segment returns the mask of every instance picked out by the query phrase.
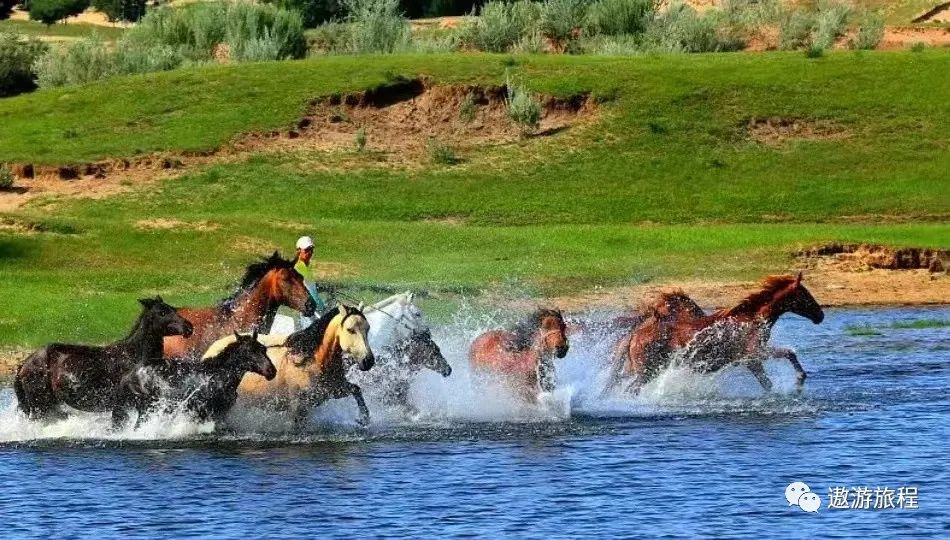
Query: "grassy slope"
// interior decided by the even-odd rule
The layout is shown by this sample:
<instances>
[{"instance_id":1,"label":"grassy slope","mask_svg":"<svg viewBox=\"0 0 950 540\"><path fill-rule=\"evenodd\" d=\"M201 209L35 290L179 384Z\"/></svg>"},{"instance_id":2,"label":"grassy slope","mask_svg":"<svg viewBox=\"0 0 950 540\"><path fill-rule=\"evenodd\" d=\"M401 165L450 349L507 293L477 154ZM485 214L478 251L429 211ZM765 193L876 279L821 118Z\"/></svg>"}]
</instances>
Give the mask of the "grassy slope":
<instances>
[{"instance_id":1,"label":"grassy slope","mask_svg":"<svg viewBox=\"0 0 950 540\"><path fill-rule=\"evenodd\" d=\"M52 233L23 235L0 232L0 296L8 300L0 319L0 343L33 344L50 339L104 339L119 334L135 310L132 298L158 291L178 303L206 302L221 296L249 257L276 246L289 247L301 231L313 231L319 239L318 259L343 268L336 281L401 284L450 290L509 280L538 292L558 292L604 284L675 278L746 278L790 268L789 250L819 241L844 240L950 247L949 131L950 55L941 50L924 53L835 54L813 62L798 54L677 56L620 60L566 57L519 58L515 70L539 90L561 94L584 90L611 97L599 124L559 135L465 155L466 163L455 167L428 166L410 172L381 168L366 157L347 169L312 166L341 159L328 155L258 156L246 162L220 165L126 195L103 200L33 205L14 217L44 224ZM0 101L0 160L56 163L164 149L210 150L241 131L288 126L313 96L374 86L395 75L429 74L441 81L501 81L505 56L454 56L449 57L333 58L302 62L207 68L110 81L85 87L37 93ZM775 150L743 139L739 127L747 117L772 115L830 119L850 130L847 139L791 143ZM215 222L215 231L140 231L132 225L143 217ZM462 218L464 225L428 221L441 215ZM74 129L79 137L63 138L66 129Z\"/></svg>"}]
</instances>

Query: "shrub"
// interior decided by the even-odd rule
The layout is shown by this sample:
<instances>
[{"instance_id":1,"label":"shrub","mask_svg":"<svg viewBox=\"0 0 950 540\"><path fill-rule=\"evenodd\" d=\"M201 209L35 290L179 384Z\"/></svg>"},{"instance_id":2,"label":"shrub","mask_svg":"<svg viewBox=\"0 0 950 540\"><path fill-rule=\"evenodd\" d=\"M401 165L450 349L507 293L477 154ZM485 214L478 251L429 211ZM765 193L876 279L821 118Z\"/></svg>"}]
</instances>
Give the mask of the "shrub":
<instances>
[{"instance_id":1,"label":"shrub","mask_svg":"<svg viewBox=\"0 0 950 540\"><path fill-rule=\"evenodd\" d=\"M8 169L5 165L0 164L0 190L4 190L8 189L12 187L15 180L15 176L12 171Z\"/></svg>"},{"instance_id":2,"label":"shrub","mask_svg":"<svg viewBox=\"0 0 950 540\"><path fill-rule=\"evenodd\" d=\"M806 49L805 53L807 58L820 58L824 56L824 48L816 44L812 44Z\"/></svg>"},{"instance_id":3,"label":"shrub","mask_svg":"<svg viewBox=\"0 0 950 540\"><path fill-rule=\"evenodd\" d=\"M295 11L299 13L305 28L315 28L322 24L344 16L345 10L342 0L277 0L276 5L289 11Z\"/></svg>"},{"instance_id":4,"label":"shrub","mask_svg":"<svg viewBox=\"0 0 950 540\"><path fill-rule=\"evenodd\" d=\"M610 56L630 56L642 53L642 48L636 36L629 35L610 36L606 36L596 39L587 42L584 47L585 51L590 54Z\"/></svg>"},{"instance_id":5,"label":"shrub","mask_svg":"<svg viewBox=\"0 0 950 540\"><path fill-rule=\"evenodd\" d=\"M454 32L445 34L422 36L413 36L411 41L409 50L412 52L423 53L445 53L459 50L460 45L458 37Z\"/></svg>"},{"instance_id":6,"label":"shrub","mask_svg":"<svg viewBox=\"0 0 950 540\"><path fill-rule=\"evenodd\" d=\"M427 143L427 149L430 160L433 164L446 165L453 165L460 162L453 148L448 144L431 137Z\"/></svg>"},{"instance_id":7,"label":"shrub","mask_svg":"<svg viewBox=\"0 0 950 540\"><path fill-rule=\"evenodd\" d=\"M833 48L837 38L845 32L851 12L851 8L845 4L829 1L819 3L819 9L816 21L816 25L812 42L816 45L823 48Z\"/></svg>"},{"instance_id":8,"label":"shrub","mask_svg":"<svg viewBox=\"0 0 950 540\"><path fill-rule=\"evenodd\" d=\"M356 151L360 153L364 151L367 143L367 136L365 128L361 126L356 130L355 137L355 141Z\"/></svg>"},{"instance_id":9,"label":"shrub","mask_svg":"<svg viewBox=\"0 0 950 540\"><path fill-rule=\"evenodd\" d=\"M640 34L645 30L648 23L655 14L654 0L597 0L589 5L586 12L585 29L589 35L597 35L616 36L628 34Z\"/></svg>"},{"instance_id":10,"label":"shrub","mask_svg":"<svg viewBox=\"0 0 950 540\"><path fill-rule=\"evenodd\" d=\"M306 42L304 37L302 20L299 13L277 8L271 5L254 4L247 2L238 2L228 5L225 23L225 41L229 48L232 60L239 61L246 59L252 60L300 58L304 56L306 51ZM254 50L255 55L248 56L244 50L249 47Z\"/></svg>"},{"instance_id":11,"label":"shrub","mask_svg":"<svg viewBox=\"0 0 950 540\"><path fill-rule=\"evenodd\" d=\"M689 5L679 4L671 7L651 21L643 38L644 45L647 49L665 52L712 52L742 49L743 43L720 36L716 12L706 15L700 14Z\"/></svg>"},{"instance_id":12,"label":"shrub","mask_svg":"<svg viewBox=\"0 0 950 540\"><path fill-rule=\"evenodd\" d=\"M875 13L865 15L859 26L857 33L854 39L850 44L853 49L866 50L875 49L879 44L883 38L885 29L885 20L882 14Z\"/></svg>"},{"instance_id":13,"label":"shrub","mask_svg":"<svg viewBox=\"0 0 950 540\"><path fill-rule=\"evenodd\" d=\"M911 51L919 53L924 51L927 45L923 42L921 42L917 41L919 42L914 42L911 46Z\"/></svg>"},{"instance_id":14,"label":"shrub","mask_svg":"<svg viewBox=\"0 0 950 540\"><path fill-rule=\"evenodd\" d=\"M51 25L58 21L81 13L89 7L89 0L30 0L29 7L29 11L30 19L39 21L47 25Z\"/></svg>"},{"instance_id":15,"label":"shrub","mask_svg":"<svg viewBox=\"0 0 950 540\"><path fill-rule=\"evenodd\" d=\"M39 58L48 51L48 46L36 39L23 37L10 33L0 33L0 97L10 96L30 91L36 88L32 67Z\"/></svg>"},{"instance_id":16,"label":"shrub","mask_svg":"<svg viewBox=\"0 0 950 540\"><path fill-rule=\"evenodd\" d=\"M544 37L541 32L536 30L527 35L523 36L512 48L512 52L526 54L540 54L545 52L546 48L546 43Z\"/></svg>"},{"instance_id":17,"label":"shrub","mask_svg":"<svg viewBox=\"0 0 950 540\"><path fill-rule=\"evenodd\" d=\"M483 5L478 17L474 17L474 10L472 20L464 26L461 32L461 39L463 43L476 49L488 52L506 52L525 37L533 34L537 31L540 17L540 8L537 4L528 0L521 0L511 3L496 0L492 0Z\"/></svg>"},{"instance_id":18,"label":"shrub","mask_svg":"<svg viewBox=\"0 0 950 540\"><path fill-rule=\"evenodd\" d=\"M327 22L308 32L308 45L311 50L334 53L349 52L350 38L351 33L349 23L331 22Z\"/></svg>"},{"instance_id":19,"label":"shrub","mask_svg":"<svg viewBox=\"0 0 950 540\"><path fill-rule=\"evenodd\" d=\"M779 37L779 48L785 50L792 50L810 46L812 32L815 27L815 16L811 13L798 9L785 12L780 20Z\"/></svg>"},{"instance_id":20,"label":"shrub","mask_svg":"<svg viewBox=\"0 0 950 540\"><path fill-rule=\"evenodd\" d=\"M95 81L116 74L116 68L114 58L102 42L90 38L78 42L70 46L62 45L53 48L46 54L38 59L34 66L38 84L41 88L79 84Z\"/></svg>"},{"instance_id":21,"label":"shrub","mask_svg":"<svg viewBox=\"0 0 950 540\"><path fill-rule=\"evenodd\" d=\"M459 117L463 122L468 123L472 122L475 118L476 110L475 96L470 91L463 99L462 103L460 104Z\"/></svg>"},{"instance_id":22,"label":"shrub","mask_svg":"<svg viewBox=\"0 0 950 540\"><path fill-rule=\"evenodd\" d=\"M136 47L120 41L115 52L115 70L117 74L131 74L164 71L175 69L185 63L186 59L179 48L161 44L148 47Z\"/></svg>"},{"instance_id":23,"label":"shrub","mask_svg":"<svg viewBox=\"0 0 950 540\"><path fill-rule=\"evenodd\" d=\"M144 16L146 9L146 0L93 0L92 4L95 9L105 14L110 21L126 21L135 22L139 20Z\"/></svg>"},{"instance_id":24,"label":"shrub","mask_svg":"<svg viewBox=\"0 0 950 540\"><path fill-rule=\"evenodd\" d=\"M542 112L540 103L530 93L525 86L519 84L513 83L509 77L506 83L507 92L506 95L506 107L509 118L518 126L523 136L528 134L538 129L540 122Z\"/></svg>"},{"instance_id":25,"label":"shrub","mask_svg":"<svg viewBox=\"0 0 950 540\"><path fill-rule=\"evenodd\" d=\"M351 45L353 52L362 53L392 53L402 50L406 50L409 46L411 35L410 26L408 20L402 16L399 5L399 0L346 0L351 26Z\"/></svg>"},{"instance_id":26,"label":"shrub","mask_svg":"<svg viewBox=\"0 0 950 540\"><path fill-rule=\"evenodd\" d=\"M584 26L585 12L585 5L583 0L545 0L541 6L540 21L540 29L543 35L552 41L558 50L565 50L569 47L569 43L578 37L578 31Z\"/></svg>"}]
</instances>

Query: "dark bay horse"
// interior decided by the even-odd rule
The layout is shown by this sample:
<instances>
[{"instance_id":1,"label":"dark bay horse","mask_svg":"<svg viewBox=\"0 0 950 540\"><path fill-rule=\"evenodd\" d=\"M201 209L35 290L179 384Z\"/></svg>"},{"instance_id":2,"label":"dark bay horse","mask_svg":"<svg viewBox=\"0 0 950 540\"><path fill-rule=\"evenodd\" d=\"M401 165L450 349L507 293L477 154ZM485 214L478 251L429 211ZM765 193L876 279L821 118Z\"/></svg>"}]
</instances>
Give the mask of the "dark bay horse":
<instances>
[{"instance_id":1,"label":"dark bay horse","mask_svg":"<svg viewBox=\"0 0 950 540\"><path fill-rule=\"evenodd\" d=\"M311 409L330 399L337 399L352 395L358 405L360 424L368 424L370 416L360 387L346 379L345 359L353 361L360 370L367 371L373 367L375 359L367 339L369 324L359 308L341 305L336 309L330 310L312 325L289 336L259 336L259 340L268 346L268 353L277 368L277 376L271 380L254 377L245 377L238 388L239 396L253 402L292 410L296 425L302 424ZM214 355L219 348L235 340L232 335L212 344L205 356Z\"/></svg>"},{"instance_id":2,"label":"dark bay horse","mask_svg":"<svg viewBox=\"0 0 950 540\"><path fill-rule=\"evenodd\" d=\"M159 297L139 300L144 308L128 337L105 347L54 343L38 350L27 357L17 370L14 385L20 408L31 418L44 418L61 415L60 406L64 404L83 411L107 411L112 409L119 384L123 376L139 363L161 361L163 338L176 335L187 336L192 333L192 325Z\"/></svg>"},{"instance_id":3,"label":"dark bay horse","mask_svg":"<svg viewBox=\"0 0 950 540\"><path fill-rule=\"evenodd\" d=\"M748 296L736 306L707 315L697 304L681 291L663 293L642 322L620 341L614 355L615 383L627 378L637 387L648 382L669 365L673 354L677 353L685 365L700 373L712 373L734 363L741 363L747 367L766 391L770 391L773 385L765 372L763 362L769 358L786 358L797 372L796 383L801 388L807 375L792 350L767 346L771 330L779 318L786 313L797 314L819 324L825 318L821 307L803 284L801 272L797 277L789 275L767 277L761 290Z\"/></svg>"},{"instance_id":4,"label":"dark bay horse","mask_svg":"<svg viewBox=\"0 0 950 540\"><path fill-rule=\"evenodd\" d=\"M257 332L251 335L235 336L235 340L214 356L202 362L195 362L187 360L163 360L141 363L122 378L112 416L114 426L119 427L126 421L128 410L134 409L138 412L137 427L162 399L170 406L182 407L199 421L220 420L228 413L236 401L238 386L246 373L253 373L270 380L276 376L276 369L267 354L267 348L257 340Z\"/></svg>"},{"instance_id":5,"label":"dark bay horse","mask_svg":"<svg viewBox=\"0 0 950 540\"><path fill-rule=\"evenodd\" d=\"M194 333L190 336L171 337L165 340L164 354L166 358L193 358L202 354L212 342L233 332L242 332L269 327L279 306L287 306L309 316L315 312L316 304L305 286L302 276L293 268L293 263L284 259L275 251L271 257L248 266L237 293L232 297L215 306L200 308L181 308L178 312L194 325Z\"/></svg>"},{"instance_id":6,"label":"dark bay horse","mask_svg":"<svg viewBox=\"0 0 950 540\"><path fill-rule=\"evenodd\" d=\"M410 387L415 375L423 369L434 371L444 377L449 377L452 372L451 366L443 355L439 347L434 341L428 328L423 329L414 329L403 337L396 338L395 342L379 350L377 366L364 376L362 383L372 388L375 395L386 405L400 408L412 416L418 412L409 400Z\"/></svg>"},{"instance_id":7,"label":"dark bay horse","mask_svg":"<svg viewBox=\"0 0 950 540\"><path fill-rule=\"evenodd\" d=\"M569 347L564 320L560 311L548 309L539 309L528 319L517 325L513 331L494 330L484 333L477 337L471 345L469 359L474 371L497 376L510 385L518 396L528 402L536 402L540 393L553 391L556 386L556 371L552 357L563 358L567 353Z\"/></svg>"}]
</instances>

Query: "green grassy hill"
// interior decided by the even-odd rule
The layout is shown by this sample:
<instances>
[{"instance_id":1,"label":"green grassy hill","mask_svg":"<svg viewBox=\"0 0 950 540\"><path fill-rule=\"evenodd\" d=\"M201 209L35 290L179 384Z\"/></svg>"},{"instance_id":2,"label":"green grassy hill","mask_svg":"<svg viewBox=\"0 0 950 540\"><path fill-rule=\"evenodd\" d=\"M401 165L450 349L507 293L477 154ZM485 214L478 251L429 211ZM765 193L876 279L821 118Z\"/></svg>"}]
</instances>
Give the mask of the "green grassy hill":
<instances>
[{"instance_id":1,"label":"green grassy hill","mask_svg":"<svg viewBox=\"0 0 950 540\"><path fill-rule=\"evenodd\" d=\"M550 136L462 152L462 164L393 167L350 151L269 153L186 171L180 178L134 187L130 192L97 200L39 200L0 219L17 226L0 227L0 344L29 345L53 339L101 340L122 333L136 310L133 298L158 292L178 304L204 303L225 295L249 259L279 247L287 253L300 233L318 238L317 256L337 283L410 286L440 291L471 291L507 281L544 295L607 285L685 278L744 279L793 268L791 250L818 242L840 240L950 248L950 114L950 53L937 50L920 53L836 53L814 60L790 53L661 56L620 59L564 56L516 57L485 55L362 57L200 68L120 79L0 100L0 161L63 164L151 152L210 151L241 133L290 127L314 97L367 89L398 77L428 76L438 83L502 83L508 69L538 92L557 95L589 92L602 101L597 121ZM834 123L844 136L766 145L747 138L744 125L752 118L778 117ZM135 226L145 219L205 224L158 229Z\"/></svg>"}]
</instances>

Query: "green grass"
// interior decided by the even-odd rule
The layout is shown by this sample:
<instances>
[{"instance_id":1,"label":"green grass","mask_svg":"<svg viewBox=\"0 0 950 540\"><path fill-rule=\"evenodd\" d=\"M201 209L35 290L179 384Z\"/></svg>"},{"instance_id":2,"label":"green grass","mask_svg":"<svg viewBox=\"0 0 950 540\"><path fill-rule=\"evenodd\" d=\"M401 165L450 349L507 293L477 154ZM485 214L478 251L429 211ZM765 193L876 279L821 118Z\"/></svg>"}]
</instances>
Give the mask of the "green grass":
<instances>
[{"instance_id":1,"label":"green grass","mask_svg":"<svg viewBox=\"0 0 950 540\"><path fill-rule=\"evenodd\" d=\"M748 279L796 268L791 252L819 242L842 241L950 248L950 186L945 177L950 167L950 118L944 112L950 86L950 56L944 50L920 53L833 53L812 61L798 53L668 56L620 59L561 56L516 57L515 73L534 90L561 95L584 91L609 98L596 122L563 133L465 153L463 162L450 167L422 160L415 168L393 170L352 152L265 155L191 171L181 177L100 200L40 200L6 217L43 232L17 233L0 226L0 344L30 346L54 339L100 341L123 334L136 310L134 299L158 292L177 304L206 303L226 295L248 261L280 246L286 253L301 233L318 238L316 259L334 268L333 282L356 287L379 284L425 289L442 298L509 286L528 294L559 294L603 286L685 279ZM314 96L365 89L399 76L425 74L441 82L503 82L508 56L454 55L449 56L333 57L308 61L194 68L36 93L0 101L0 161L60 163L157 151L194 151L214 149L238 133L290 126ZM848 138L793 142L774 148L746 139L742 127L750 117L781 116L829 120L847 130ZM143 230L135 225L144 218L213 222L213 230Z\"/></svg>"},{"instance_id":2,"label":"green grass","mask_svg":"<svg viewBox=\"0 0 950 540\"><path fill-rule=\"evenodd\" d=\"M940 319L921 319L917 320L896 322L891 324L889 328L900 329L929 329L950 327L950 320Z\"/></svg>"},{"instance_id":3,"label":"green grass","mask_svg":"<svg viewBox=\"0 0 950 540\"><path fill-rule=\"evenodd\" d=\"M874 327L866 323L859 325L850 325L846 326L845 330L849 335L857 337L869 337L882 335L882 333Z\"/></svg>"},{"instance_id":4,"label":"green grass","mask_svg":"<svg viewBox=\"0 0 950 540\"><path fill-rule=\"evenodd\" d=\"M120 27L112 27L82 23L56 24L48 26L36 21L6 19L0 22L0 32L7 32L27 35L39 38L62 39L76 39L92 37L106 41L117 40L125 30Z\"/></svg>"}]
</instances>

